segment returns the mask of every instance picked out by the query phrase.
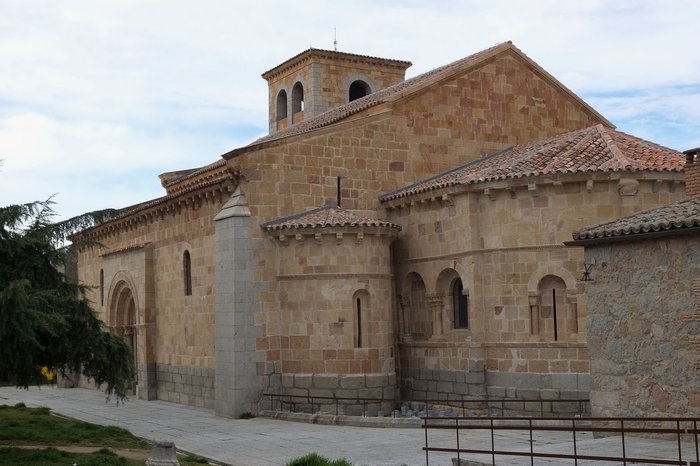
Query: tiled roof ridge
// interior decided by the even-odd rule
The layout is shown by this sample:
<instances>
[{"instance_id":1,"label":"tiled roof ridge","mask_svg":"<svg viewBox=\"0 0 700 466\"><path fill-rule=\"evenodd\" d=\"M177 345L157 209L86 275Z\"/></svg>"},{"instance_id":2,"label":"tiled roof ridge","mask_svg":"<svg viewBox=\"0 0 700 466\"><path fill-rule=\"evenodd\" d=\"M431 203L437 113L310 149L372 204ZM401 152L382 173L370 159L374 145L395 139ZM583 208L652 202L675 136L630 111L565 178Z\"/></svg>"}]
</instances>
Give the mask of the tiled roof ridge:
<instances>
[{"instance_id":1,"label":"tiled roof ridge","mask_svg":"<svg viewBox=\"0 0 700 466\"><path fill-rule=\"evenodd\" d=\"M658 149L666 151L679 152L674 149L670 148L654 142L633 135L616 129L613 129L614 134L629 139L633 140L636 142L647 144L653 146Z\"/></svg>"},{"instance_id":2,"label":"tiled roof ridge","mask_svg":"<svg viewBox=\"0 0 700 466\"><path fill-rule=\"evenodd\" d=\"M614 166L614 161L616 160L624 167L632 167L633 165L632 161L622 153L617 144L613 141L609 132L600 125L596 125L595 128L606 145L615 158L608 161L600 166L601 169L606 169L611 166Z\"/></svg>"},{"instance_id":3,"label":"tiled roof ridge","mask_svg":"<svg viewBox=\"0 0 700 466\"><path fill-rule=\"evenodd\" d=\"M268 70L260 74L263 78L274 71L289 65L301 57L306 54L320 53L325 54L330 54L348 57L351 58L385 62L390 63L394 63L399 66L408 68L407 67L413 65L410 61L395 59L384 58L380 57L333 50L322 49L318 48L310 47Z\"/></svg>"},{"instance_id":4,"label":"tiled roof ridge","mask_svg":"<svg viewBox=\"0 0 700 466\"><path fill-rule=\"evenodd\" d=\"M700 196L696 196L667 205L649 209L624 217L599 224L576 231L572 234L574 240L586 240L608 238L654 232L667 231L688 228L700 227Z\"/></svg>"},{"instance_id":5,"label":"tiled roof ridge","mask_svg":"<svg viewBox=\"0 0 700 466\"><path fill-rule=\"evenodd\" d=\"M374 219L360 215L351 210L342 208L332 204L328 204L321 207L316 208L303 212L281 217L264 223L260 225L263 230L271 231L288 229L311 228L322 228L343 226L358 227L368 226L373 227L382 227L394 229L402 229L399 225L386 221ZM319 217L314 220L315 215ZM345 215L345 219L341 214ZM302 219L309 219L305 221Z\"/></svg>"},{"instance_id":6,"label":"tiled roof ridge","mask_svg":"<svg viewBox=\"0 0 700 466\"><path fill-rule=\"evenodd\" d=\"M477 59L508 49L516 49L510 40L493 46L447 64L425 72L406 80L375 92L356 100L332 109L284 129L257 139L248 145L232 151L224 155L234 154L243 150L249 149L265 142L269 142L304 133L330 125L356 113L381 104L387 102L389 97L396 95L397 98L407 92L424 83L428 84L442 79L453 70L463 64L473 61L478 64Z\"/></svg>"}]
</instances>

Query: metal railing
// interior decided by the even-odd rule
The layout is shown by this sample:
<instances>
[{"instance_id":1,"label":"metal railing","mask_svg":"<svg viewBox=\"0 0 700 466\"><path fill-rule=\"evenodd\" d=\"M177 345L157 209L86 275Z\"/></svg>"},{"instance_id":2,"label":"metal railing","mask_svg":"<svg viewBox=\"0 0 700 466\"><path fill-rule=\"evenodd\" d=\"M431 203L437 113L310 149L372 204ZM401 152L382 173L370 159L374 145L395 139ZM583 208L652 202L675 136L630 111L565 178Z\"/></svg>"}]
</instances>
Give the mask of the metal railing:
<instances>
[{"instance_id":1,"label":"metal railing","mask_svg":"<svg viewBox=\"0 0 700 466\"><path fill-rule=\"evenodd\" d=\"M309 411L313 414L323 407L330 408L335 415L346 414L339 407L362 406L362 413L366 414L370 405L382 405L389 404L401 413L401 405L409 404L420 407L414 411L417 418L422 411L427 415L436 408L447 407L461 410L462 415L481 413L480 415L503 416L508 412L539 413L539 417L552 416L559 414L567 416L577 415L584 416L590 414L590 399L559 399L555 400L533 399L479 399L460 397L410 399L402 398L369 398L280 394L276 393L263 393L263 398L269 399L271 411L281 411L302 412Z\"/></svg>"},{"instance_id":2,"label":"metal railing","mask_svg":"<svg viewBox=\"0 0 700 466\"><path fill-rule=\"evenodd\" d=\"M530 464L534 465L534 458L573 460L577 466L579 460L606 462L671 465L700 466L700 455L698 445L698 425L700 418L657 418L551 417L540 418L502 417L474 418L470 417L421 417L426 440L424 446L426 465L430 465L429 452L456 453L458 465L465 454L489 455L494 466L497 456L524 457L530 458ZM535 447L541 440L533 441L533 435L541 432L562 432L571 434L568 444L570 453L546 451ZM581 433L589 433L601 437L619 436L619 454L596 454L591 449L595 447L589 442L582 448ZM498 431L529 433L529 448L524 450L496 448L496 435ZM670 440L665 450L657 452L657 458L648 453L646 456L633 452L640 449L630 447L630 433L635 439L639 437ZM460 431L481 430L490 432L490 448L463 447L470 439L462 437L460 445ZM454 447L430 446L429 431L434 429L455 431ZM508 448L517 445L516 436L508 436ZM685 441L686 456L695 458L683 460L683 441ZM476 442L479 446L489 441L481 436ZM543 444L551 451L551 440ZM440 441L445 442L444 436Z\"/></svg>"}]
</instances>

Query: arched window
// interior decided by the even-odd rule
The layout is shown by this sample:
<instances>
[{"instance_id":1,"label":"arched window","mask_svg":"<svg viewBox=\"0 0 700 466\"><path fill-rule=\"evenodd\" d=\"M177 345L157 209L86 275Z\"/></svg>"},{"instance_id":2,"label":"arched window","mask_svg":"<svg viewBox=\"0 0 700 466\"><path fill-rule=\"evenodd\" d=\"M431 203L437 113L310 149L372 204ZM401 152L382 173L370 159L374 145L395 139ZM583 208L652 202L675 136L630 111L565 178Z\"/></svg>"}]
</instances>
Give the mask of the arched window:
<instances>
[{"instance_id":1,"label":"arched window","mask_svg":"<svg viewBox=\"0 0 700 466\"><path fill-rule=\"evenodd\" d=\"M353 101L365 96L371 93L370 86L365 82L361 80L356 80L350 85L349 92L349 101Z\"/></svg>"},{"instance_id":2,"label":"arched window","mask_svg":"<svg viewBox=\"0 0 700 466\"><path fill-rule=\"evenodd\" d=\"M287 94L285 90L281 90L278 94L276 104L276 117L278 121L287 118Z\"/></svg>"},{"instance_id":3,"label":"arched window","mask_svg":"<svg viewBox=\"0 0 700 466\"><path fill-rule=\"evenodd\" d=\"M458 329L465 329L469 328L468 299L468 295L464 293L463 285L461 279L456 279L453 283L452 288L453 312L453 328Z\"/></svg>"},{"instance_id":4,"label":"arched window","mask_svg":"<svg viewBox=\"0 0 700 466\"><path fill-rule=\"evenodd\" d=\"M104 305L104 270L100 269L99 279L100 299L100 305Z\"/></svg>"},{"instance_id":5,"label":"arched window","mask_svg":"<svg viewBox=\"0 0 700 466\"><path fill-rule=\"evenodd\" d=\"M191 259L189 251L185 251L183 254L183 267L184 287L185 295L192 295L192 278L191 263Z\"/></svg>"},{"instance_id":6,"label":"arched window","mask_svg":"<svg viewBox=\"0 0 700 466\"><path fill-rule=\"evenodd\" d=\"M301 82L297 82L293 87L292 92L292 114L300 112L304 110L304 91L303 86Z\"/></svg>"},{"instance_id":7,"label":"arched window","mask_svg":"<svg viewBox=\"0 0 700 466\"><path fill-rule=\"evenodd\" d=\"M570 322L571 318L568 306L566 300L566 284L561 278L553 275L547 275L540 281L539 288L539 332L545 340L552 340L556 341L560 340L567 335L573 322Z\"/></svg>"}]
</instances>

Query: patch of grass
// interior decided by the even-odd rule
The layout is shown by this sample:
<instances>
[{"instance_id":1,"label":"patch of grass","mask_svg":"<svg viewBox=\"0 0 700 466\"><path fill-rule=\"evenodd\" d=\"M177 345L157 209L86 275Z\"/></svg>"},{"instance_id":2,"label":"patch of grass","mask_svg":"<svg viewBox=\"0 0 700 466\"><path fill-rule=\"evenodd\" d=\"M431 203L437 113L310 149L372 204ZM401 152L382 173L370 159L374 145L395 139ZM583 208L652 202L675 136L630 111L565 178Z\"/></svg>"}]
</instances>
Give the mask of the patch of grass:
<instances>
[{"instance_id":1,"label":"patch of grass","mask_svg":"<svg viewBox=\"0 0 700 466\"><path fill-rule=\"evenodd\" d=\"M256 415L250 412L247 411L240 414L239 419L251 419L256 417Z\"/></svg>"},{"instance_id":2,"label":"patch of grass","mask_svg":"<svg viewBox=\"0 0 700 466\"><path fill-rule=\"evenodd\" d=\"M129 461L117 455L109 449L102 449L96 452L84 454L61 451L54 448L48 448L40 450L32 449L25 449L10 447L0 447L0 465L46 466L47 465L54 465L58 466L67 465L71 466L75 465L84 466L130 466L143 465L143 461Z\"/></svg>"},{"instance_id":3,"label":"patch of grass","mask_svg":"<svg viewBox=\"0 0 700 466\"><path fill-rule=\"evenodd\" d=\"M315 453L312 453L295 459L287 463L286 466L354 466L345 459L330 460L322 456Z\"/></svg>"},{"instance_id":4,"label":"patch of grass","mask_svg":"<svg viewBox=\"0 0 700 466\"><path fill-rule=\"evenodd\" d=\"M73 445L121 448L150 449L149 443L134 436L126 430L112 426L101 426L51 415L49 408L29 408L17 405L13 407L2 405L0 409L0 445Z\"/></svg>"}]
</instances>

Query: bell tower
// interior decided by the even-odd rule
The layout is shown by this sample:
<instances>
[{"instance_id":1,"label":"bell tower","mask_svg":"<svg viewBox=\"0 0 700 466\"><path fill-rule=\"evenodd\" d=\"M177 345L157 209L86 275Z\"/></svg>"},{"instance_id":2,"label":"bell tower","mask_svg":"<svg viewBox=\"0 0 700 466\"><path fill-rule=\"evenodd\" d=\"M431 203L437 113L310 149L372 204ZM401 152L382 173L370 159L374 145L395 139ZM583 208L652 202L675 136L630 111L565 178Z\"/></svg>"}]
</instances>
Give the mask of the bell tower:
<instances>
[{"instance_id":1,"label":"bell tower","mask_svg":"<svg viewBox=\"0 0 700 466\"><path fill-rule=\"evenodd\" d=\"M270 134L372 93L403 81L405 77L405 70L412 64L407 61L388 59L310 48L261 75L268 82L269 96L269 128Z\"/></svg>"}]
</instances>

